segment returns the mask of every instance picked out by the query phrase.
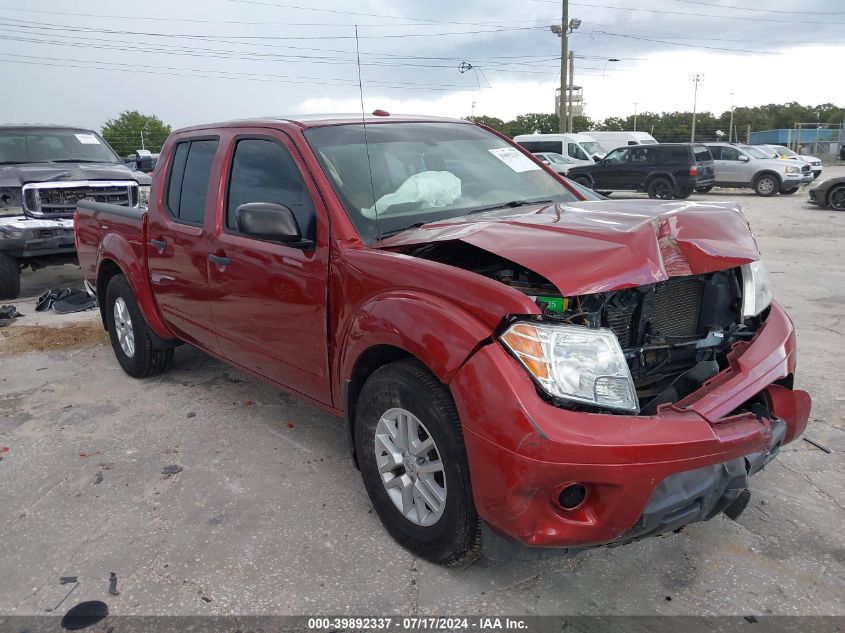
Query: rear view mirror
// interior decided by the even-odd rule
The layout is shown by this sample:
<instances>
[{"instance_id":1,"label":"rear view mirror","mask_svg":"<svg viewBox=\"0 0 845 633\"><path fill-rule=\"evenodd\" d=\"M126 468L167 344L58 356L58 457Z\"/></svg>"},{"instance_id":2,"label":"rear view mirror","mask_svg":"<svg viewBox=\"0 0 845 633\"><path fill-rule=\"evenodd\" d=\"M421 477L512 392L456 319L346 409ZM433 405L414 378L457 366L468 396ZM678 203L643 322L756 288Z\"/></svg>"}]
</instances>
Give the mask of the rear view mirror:
<instances>
[{"instance_id":1,"label":"rear view mirror","mask_svg":"<svg viewBox=\"0 0 845 633\"><path fill-rule=\"evenodd\" d=\"M312 240L302 239L301 231L297 221L291 209L283 205L273 203L256 202L240 205L236 210L237 229L241 233L259 239L272 242L281 242L288 246L305 250L309 249L313 244Z\"/></svg>"}]
</instances>

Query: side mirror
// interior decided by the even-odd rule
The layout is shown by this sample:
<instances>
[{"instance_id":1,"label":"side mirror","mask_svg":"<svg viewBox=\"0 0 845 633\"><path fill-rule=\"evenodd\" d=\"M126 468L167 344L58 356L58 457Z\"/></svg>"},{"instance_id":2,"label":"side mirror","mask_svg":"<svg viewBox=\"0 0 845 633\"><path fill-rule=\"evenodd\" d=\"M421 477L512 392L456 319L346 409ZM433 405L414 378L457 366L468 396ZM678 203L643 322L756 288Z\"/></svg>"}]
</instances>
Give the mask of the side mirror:
<instances>
[{"instance_id":1,"label":"side mirror","mask_svg":"<svg viewBox=\"0 0 845 633\"><path fill-rule=\"evenodd\" d=\"M301 231L293 212L286 206L274 203L255 202L241 205L236 209L236 218L238 231L248 236L267 241L283 243L288 246L305 250L309 249L313 244L312 240L302 239Z\"/></svg>"},{"instance_id":2,"label":"side mirror","mask_svg":"<svg viewBox=\"0 0 845 633\"><path fill-rule=\"evenodd\" d=\"M739 160L742 162L749 162L749 160L750 160L748 156L744 155L740 154L742 155L739 155Z\"/></svg>"}]
</instances>

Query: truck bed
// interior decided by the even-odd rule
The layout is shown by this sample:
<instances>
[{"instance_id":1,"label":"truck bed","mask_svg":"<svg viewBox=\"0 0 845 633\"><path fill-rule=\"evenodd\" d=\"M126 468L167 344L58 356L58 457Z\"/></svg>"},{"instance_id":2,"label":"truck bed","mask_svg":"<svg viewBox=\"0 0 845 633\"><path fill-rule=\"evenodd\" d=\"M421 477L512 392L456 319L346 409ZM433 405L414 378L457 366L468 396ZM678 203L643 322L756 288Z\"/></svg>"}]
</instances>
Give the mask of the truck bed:
<instances>
[{"instance_id":1,"label":"truck bed","mask_svg":"<svg viewBox=\"0 0 845 633\"><path fill-rule=\"evenodd\" d=\"M116 244L121 243L119 248L131 250L133 259L138 262L144 261L145 230L147 209L83 200L77 204L74 220L77 250L80 266L86 279L96 279L100 261L101 246L109 246L111 251Z\"/></svg>"}]
</instances>

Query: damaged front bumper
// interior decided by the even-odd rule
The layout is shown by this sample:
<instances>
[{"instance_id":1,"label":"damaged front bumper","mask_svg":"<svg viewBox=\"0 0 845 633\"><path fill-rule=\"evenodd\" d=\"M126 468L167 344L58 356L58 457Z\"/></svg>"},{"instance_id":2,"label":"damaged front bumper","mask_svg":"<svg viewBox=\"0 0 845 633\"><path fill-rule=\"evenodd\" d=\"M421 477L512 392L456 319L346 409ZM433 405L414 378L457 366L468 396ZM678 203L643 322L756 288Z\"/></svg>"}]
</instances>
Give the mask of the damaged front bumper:
<instances>
[{"instance_id":1,"label":"damaged front bumper","mask_svg":"<svg viewBox=\"0 0 845 633\"><path fill-rule=\"evenodd\" d=\"M30 258L53 255L72 255L75 251L75 245L72 219L35 219L24 216L0 217L0 250L16 258Z\"/></svg>"},{"instance_id":2,"label":"damaged front bumper","mask_svg":"<svg viewBox=\"0 0 845 633\"><path fill-rule=\"evenodd\" d=\"M497 344L486 345L470 358L456 375L450 386L462 421L475 503L491 537L536 548L578 548L624 542L674 529L694 521L705 520L725 510L741 511L747 479L774 457L782 444L795 440L805 429L811 403L807 393L787 387L795 370L795 342L793 326L781 308L773 303L768 317L751 342L736 344L728 356L729 366L680 402L661 406L655 415L642 416L579 412L554 406L539 398L535 386L522 367ZM561 493L574 483L583 487L586 494L578 504L566 508ZM752 411L742 406L752 400L757 401Z\"/></svg>"}]
</instances>

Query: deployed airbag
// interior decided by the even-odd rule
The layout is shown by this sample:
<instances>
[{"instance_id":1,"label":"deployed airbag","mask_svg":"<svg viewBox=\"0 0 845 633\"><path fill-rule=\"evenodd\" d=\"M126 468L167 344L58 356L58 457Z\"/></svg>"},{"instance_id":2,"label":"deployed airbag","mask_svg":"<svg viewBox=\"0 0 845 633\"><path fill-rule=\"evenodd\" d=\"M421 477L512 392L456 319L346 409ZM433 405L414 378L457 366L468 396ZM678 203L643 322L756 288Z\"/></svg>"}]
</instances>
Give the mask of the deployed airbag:
<instances>
[{"instance_id":1,"label":"deployed airbag","mask_svg":"<svg viewBox=\"0 0 845 633\"><path fill-rule=\"evenodd\" d=\"M445 207L461 197L461 180L449 171L425 171L413 175L406 179L395 192L382 196L373 207L362 209L362 214L366 217L372 219L389 211L391 207L409 203L420 203L424 208L435 207Z\"/></svg>"}]
</instances>

